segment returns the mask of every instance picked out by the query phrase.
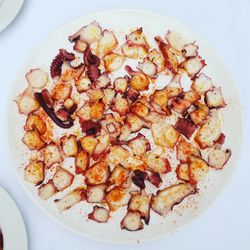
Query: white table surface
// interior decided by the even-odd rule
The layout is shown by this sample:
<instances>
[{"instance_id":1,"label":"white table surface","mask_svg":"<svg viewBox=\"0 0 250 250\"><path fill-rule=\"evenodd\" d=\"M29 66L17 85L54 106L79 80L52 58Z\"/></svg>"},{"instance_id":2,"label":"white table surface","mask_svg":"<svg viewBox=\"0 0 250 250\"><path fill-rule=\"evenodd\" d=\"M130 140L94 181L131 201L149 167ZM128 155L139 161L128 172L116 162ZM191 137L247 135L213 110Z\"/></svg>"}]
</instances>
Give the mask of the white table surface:
<instances>
[{"instance_id":1,"label":"white table surface","mask_svg":"<svg viewBox=\"0 0 250 250\"><path fill-rule=\"evenodd\" d=\"M69 1L63 0L26 0L19 15L10 26L0 33L0 112L2 119L0 126L0 185L7 189L15 199L24 217L28 232L30 249L34 250L99 249L126 249L130 247L134 249L183 249L188 250L205 249L250 250L250 163L249 159L250 149L250 135L249 131L250 111L250 63L249 59L250 51L250 0L231 0L227 1L209 0L205 1L193 0L184 1L162 0L127 0L123 1L113 0L73 0ZM5 134L4 121L7 100L11 85L18 69L33 47L43 38L58 27L72 19L92 12L112 8L133 8L150 10L174 17L192 28L206 38L222 58L235 79L245 113L245 141L239 165L230 183L216 201L198 218L191 224L172 236L155 241L132 246L106 244L83 238L68 231L49 219L44 213L37 208L23 190L15 175L6 151L6 146L3 139Z\"/></svg>"}]
</instances>

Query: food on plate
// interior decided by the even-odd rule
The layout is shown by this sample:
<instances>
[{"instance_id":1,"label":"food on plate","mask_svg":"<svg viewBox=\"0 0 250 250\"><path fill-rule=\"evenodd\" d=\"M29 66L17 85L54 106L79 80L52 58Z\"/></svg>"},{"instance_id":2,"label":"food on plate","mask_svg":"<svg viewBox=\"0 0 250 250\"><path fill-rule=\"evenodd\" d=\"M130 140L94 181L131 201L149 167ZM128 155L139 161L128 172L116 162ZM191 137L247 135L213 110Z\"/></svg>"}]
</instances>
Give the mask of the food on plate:
<instances>
[{"instance_id":1,"label":"food on plate","mask_svg":"<svg viewBox=\"0 0 250 250\"><path fill-rule=\"evenodd\" d=\"M31 161L25 168L24 175L24 179L27 181L36 185L38 185L43 182L44 178L44 162L40 161Z\"/></svg>"},{"instance_id":2,"label":"food on plate","mask_svg":"<svg viewBox=\"0 0 250 250\"><path fill-rule=\"evenodd\" d=\"M174 206L178 204L184 199L190 195L195 193L196 191L195 186L194 186L189 183L181 183L166 188L158 191L152 198L152 203L151 207L154 211L163 216L165 216L172 210Z\"/></svg>"},{"instance_id":3,"label":"food on plate","mask_svg":"<svg viewBox=\"0 0 250 250\"><path fill-rule=\"evenodd\" d=\"M223 129L223 118L221 110L227 108L227 100L223 95L223 91L205 72L207 65L196 42L187 40L179 31L169 30L165 34L150 36L143 27L137 27L123 35L108 28L102 27L96 20L67 35L71 49L60 48L51 60L49 73L42 67L43 63L28 70L25 76L27 88L20 93L15 100L20 116L26 117L23 127L22 141L25 149L32 157L24 164L23 179L36 189L39 197L49 204L53 204L61 214L79 207L84 211L86 204L92 207L85 216L89 223L100 223L104 226L113 220L113 214L119 210L124 212L120 222L120 228L129 231L141 230L151 224L151 214L166 216L181 203L184 210L199 192L199 187L206 181L209 171L223 171L232 153L228 147L223 147L226 139Z\"/></svg>"},{"instance_id":4,"label":"food on plate","mask_svg":"<svg viewBox=\"0 0 250 250\"><path fill-rule=\"evenodd\" d=\"M61 212L65 210L70 208L81 201L85 199L84 190L78 189L79 190L75 190L68 194L64 197L60 199L57 199L54 201L59 211Z\"/></svg>"},{"instance_id":5,"label":"food on plate","mask_svg":"<svg viewBox=\"0 0 250 250\"><path fill-rule=\"evenodd\" d=\"M108 221L109 217L109 210L108 210L105 208L97 206L94 206L92 213L89 214L88 217L90 220L93 220L99 223L106 223Z\"/></svg>"}]
</instances>

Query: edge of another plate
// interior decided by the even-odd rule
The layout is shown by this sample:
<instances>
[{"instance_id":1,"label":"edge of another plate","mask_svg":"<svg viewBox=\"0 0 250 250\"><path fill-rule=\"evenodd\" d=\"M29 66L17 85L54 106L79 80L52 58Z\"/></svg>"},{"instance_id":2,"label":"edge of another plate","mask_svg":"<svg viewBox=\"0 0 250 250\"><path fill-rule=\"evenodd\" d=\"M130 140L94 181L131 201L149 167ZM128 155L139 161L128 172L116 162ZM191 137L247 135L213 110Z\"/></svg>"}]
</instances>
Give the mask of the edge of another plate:
<instances>
[{"instance_id":1,"label":"edge of another plate","mask_svg":"<svg viewBox=\"0 0 250 250\"><path fill-rule=\"evenodd\" d=\"M28 244L26 228L21 214L18 208L13 200L7 192L1 187L0 188L0 199L2 204L0 208L0 224L4 240L4 250L14 250L12 249L27 250L28 248Z\"/></svg>"},{"instance_id":2,"label":"edge of another plate","mask_svg":"<svg viewBox=\"0 0 250 250\"><path fill-rule=\"evenodd\" d=\"M24 2L24 0L4 0L1 6L0 7L0 32L3 30L12 22L19 12Z\"/></svg>"}]
</instances>

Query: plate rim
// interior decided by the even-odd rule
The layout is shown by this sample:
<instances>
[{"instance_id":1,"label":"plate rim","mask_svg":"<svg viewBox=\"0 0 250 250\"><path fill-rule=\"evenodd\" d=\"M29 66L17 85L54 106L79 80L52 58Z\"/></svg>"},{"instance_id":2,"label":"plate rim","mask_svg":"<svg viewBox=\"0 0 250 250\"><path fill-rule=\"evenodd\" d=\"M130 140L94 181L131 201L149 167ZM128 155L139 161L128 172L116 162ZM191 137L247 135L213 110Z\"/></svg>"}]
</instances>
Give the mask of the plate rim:
<instances>
[{"instance_id":1,"label":"plate rim","mask_svg":"<svg viewBox=\"0 0 250 250\"><path fill-rule=\"evenodd\" d=\"M8 218L4 216L4 213L1 213L0 218L2 225L1 225L3 236L4 245L4 249L9 250L11 250L18 246L19 250L27 250L28 248L28 244L27 229L23 219L23 217L17 205L13 199L10 195L4 188L0 186L0 194L1 202L3 202L8 204L8 208L12 210L10 211L13 217L15 217L15 223L17 223L13 231L13 228L10 223L5 223L2 221L9 221L8 216ZM13 241L13 236L17 234L19 235L20 234L20 230L23 230L21 231L24 237L22 237L20 241L15 240L15 236ZM9 234L4 232L7 228L9 232L12 232ZM8 229L11 227L11 230ZM5 242L7 242L7 246L6 244ZM18 242L18 244L15 243Z\"/></svg>"},{"instance_id":2,"label":"plate rim","mask_svg":"<svg viewBox=\"0 0 250 250\"><path fill-rule=\"evenodd\" d=\"M17 16L21 9L24 3L24 0L17 0L19 1L13 0L4 0L0 7L0 14L3 13L7 10L12 9L13 9L12 14L7 17L5 21L4 14L2 17L4 18L1 18L1 14L0 17L0 32L1 32L7 28L15 18Z\"/></svg>"},{"instance_id":3,"label":"plate rim","mask_svg":"<svg viewBox=\"0 0 250 250\"><path fill-rule=\"evenodd\" d=\"M219 63L223 65L228 76L232 81L234 90L237 91L235 95L240 106L240 116L241 132L239 149L238 154L235 161L240 162L242 155L242 151L245 140L246 126L244 122L245 118L244 117L245 111L242 104L240 97L238 88L235 80L224 61L222 60L220 55L206 39L197 31L193 29L181 21L171 16L162 14L158 12L140 9L118 8L112 8L88 13L85 15L78 16L67 21L60 25L50 32L37 43L29 52L16 72L15 77L13 81L9 90L7 102L6 107L7 105L6 111L10 110L11 103L13 94L18 77L21 73L24 70L25 66L32 57L36 51L38 47L52 36L56 32L72 22L76 22L84 17L89 19L91 16L117 12L128 12L137 13L154 16L158 17L162 19L168 19L172 21L185 27L185 29L195 33L204 44L209 47L209 48L216 57ZM159 235L153 236L147 239L140 239L139 241L134 239L130 240L101 239L90 235L84 232L80 232L77 230L67 225L55 217L51 214L42 206L35 199L28 190L17 173L15 164L11 153L10 140L7 132L8 128L9 120L8 112L6 112L5 127L6 132L5 134L5 138L7 145L8 156L11 160L12 168L18 180L22 187L25 192L36 205L44 213L51 219L64 228L82 237L86 237L88 239L94 240L98 242L111 243L118 245L123 244L131 244L147 242L155 240L162 239L167 236L168 237L173 235L166 232ZM226 181L224 185L213 200L206 207L201 209L199 214L194 217L194 219L178 227L174 232L178 232L189 226L191 226L194 221L204 215L204 211L208 209L223 193L228 186L232 179L235 174L236 169L238 169L239 165L238 163L233 169L229 177Z\"/></svg>"}]
</instances>

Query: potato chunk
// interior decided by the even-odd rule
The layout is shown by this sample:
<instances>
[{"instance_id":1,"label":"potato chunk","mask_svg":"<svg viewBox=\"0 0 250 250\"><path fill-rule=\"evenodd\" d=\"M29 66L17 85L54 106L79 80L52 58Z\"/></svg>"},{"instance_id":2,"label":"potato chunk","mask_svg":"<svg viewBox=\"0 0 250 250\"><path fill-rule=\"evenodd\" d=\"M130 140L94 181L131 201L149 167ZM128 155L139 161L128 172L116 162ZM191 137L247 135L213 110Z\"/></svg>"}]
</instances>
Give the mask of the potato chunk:
<instances>
[{"instance_id":1,"label":"potato chunk","mask_svg":"<svg viewBox=\"0 0 250 250\"><path fill-rule=\"evenodd\" d=\"M47 130L46 124L39 116L34 114L30 114L27 119L26 122L24 129L27 131L37 130L41 136L42 135L45 134L45 133Z\"/></svg>"},{"instance_id":2,"label":"potato chunk","mask_svg":"<svg viewBox=\"0 0 250 250\"><path fill-rule=\"evenodd\" d=\"M207 121L200 127L196 134L194 139L201 149L204 149L212 147L215 143L216 141L219 137L221 133L221 125L222 127L221 121L216 110L214 110L214 112L211 111Z\"/></svg>"},{"instance_id":3,"label":"potato chunk","mask_svg":"<svg viewBox=\"0 0 250 250\"><path fill-rule=\"evenodd\" d=\"M206 161L199 157L194 156L190 156L188 157L189 173L190 183L195 184L204 179L209 170L209 167Z\"/></svg>"},{"instance_id":4,"label":"potato chunk","mask_svg":"<svg viewBox=\"0 0 250 250\"><path fill-rule=\"evenodd\" d=\"M40 136L38 132L39 131L33 130L35 131L28 131L24 136L22 140L25 145L31 150L39 150L45 146L45 143Z\"/></svg>"},{"instance_id":5,"label":"potato chunk","mask_svg":"<svg viewBox=\"0 0 250 250\"><path fill-rule=\"evenodd\" d=\"M97 139L92 136L88 135L89 136L82 137L80 140L81 147L87 152L90 154L88 155L92 155L95 149L98 142Z\"/></svg>"},{"instance_id":6,"label":"potato chunk","mask_svg":"<svg viewBox=\"0 0 250 250\"><path fill-rule=\"evenodd\" d=\"M62 198L54 201L59 211L61 212L65 210L70 209L70 208L84 199L84 190L80 189L76 189L68 194Z\"/></svg>"},{"instance_id":7,"label":"potato chunk","mask_svg":"<svg viewBox=\"0 0 250 250\"><path fill-rule=\"evenodd\" d=\"M122 188L117 187L113 189L106 195L106 200L108 204L111 211L115 211L121 207L122 207L128 204L129 200L131 196L126 190Z\"/></svg>"},{"instance_id":8,"label":"potato chunk","mask_svg":"<svg viewBox=\"0 0 250 250\"><path fill-rule=\"evenodd\" d=\"M69 136L64 136L60 139L61 141L62 149L65 155L65 156L69 157L76 156L78 152L78 147L76 137L75 135L71 135Z\"/></svg>"},{"instance_id":9,"label":"potato chunk","mask_svg":"<svg viewBox=\"0 0 250 250\"><path fill-rule=\"evenodd\" d=\"M86 181L88 184L95 185L101 184L105 183L108 179L110 172L109 167L107 163L103 161L100 161L96 163L88 168L85 177L86 175Z\"/></svg>"},{"instance_id":10,"label":"potato chunk","mask_svg":"<svg viewBox=\"0 0 250 250\"><path fill-rule=\"evenodd\" d=\"M44 177L44 167L45 167L43 162L41 161L32 160L25 168L24 173L24 179L27 181L36 185L38 185L43 181Z\"/></svg>"},{"instance_id":11,"label":"potato chunk","mask_svg":"<svg viewBox=\"0 0 250 250\"><path fill-rule=\"evenodd\" d=\"M84 173L87 168L88 168L90 160L89 158L89 154L85 151L83 150L79 152L75 158L76 173L79 174Z\"/></svg>"},{"instance_id":12,"label":"potato chunk","mask_svg":"<svg viewBox=\"0 0 250 250\"><path fill-rule=\"evenodd\" d=\"M154 140L155 144L159 146L167 147L173 149L178 140L180 135L175 129L173 126L165 124L166 123L155 123L151 125L151 130Z\"/></svg>"},{"instance_id":13,"label":"potato chunk","mask_svg":"<svg viewBox=\"0 0 250 250\"><path fill-rule=\"evenodd\" d=\"M44 158L46 166L49 167L56 163L60 163L62 161L62 157L60 147L54 143L51 143L47 145L42 153L43 153Z\"/></svg>"}]
</instances>

